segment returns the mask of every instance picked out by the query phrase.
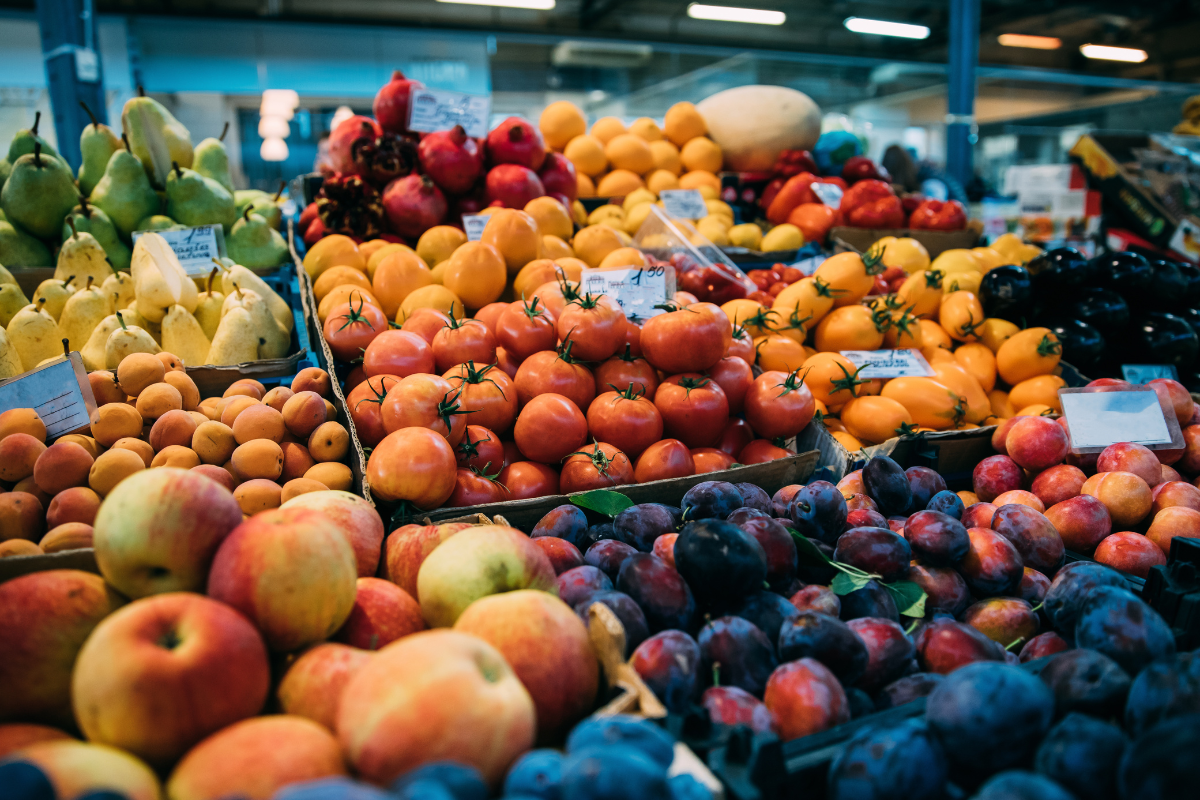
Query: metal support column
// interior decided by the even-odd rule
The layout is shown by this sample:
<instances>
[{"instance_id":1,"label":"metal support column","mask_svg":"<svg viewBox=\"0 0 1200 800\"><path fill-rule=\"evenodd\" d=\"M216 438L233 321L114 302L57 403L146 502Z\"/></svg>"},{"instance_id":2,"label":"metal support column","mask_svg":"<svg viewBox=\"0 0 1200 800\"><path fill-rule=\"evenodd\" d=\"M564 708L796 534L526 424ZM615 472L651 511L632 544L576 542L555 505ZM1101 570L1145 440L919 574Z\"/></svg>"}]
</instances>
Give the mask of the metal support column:
<instances>
[{"instance_id":1,"label":"metal support column","mask_svg":"<svg viewBox=\"0 0 1200 800\"><path fill-rule=\"evenodd\" d=\"M76 170L82 161L79 143L81 131L90 121L81 104L85 103L99 122L106 122L106 106L101 63L97 49L96 23L92 0L37 0L37 11L44 59L59 151Z\"/></svg>"},{"instance_id":2,"label":"metal support column","mask_svg":"<svg viewBox=\"0 0 1200 800\"><path fill-rule=\"evenodd\" d=\"M980 0L951 0L950 7L948 109L946 135L947 173L965 187L972 177L972 140L975 134L974 102L976 89L976 70L978 62L978 47L980 32Z\"/></svg>"}]
</instances>

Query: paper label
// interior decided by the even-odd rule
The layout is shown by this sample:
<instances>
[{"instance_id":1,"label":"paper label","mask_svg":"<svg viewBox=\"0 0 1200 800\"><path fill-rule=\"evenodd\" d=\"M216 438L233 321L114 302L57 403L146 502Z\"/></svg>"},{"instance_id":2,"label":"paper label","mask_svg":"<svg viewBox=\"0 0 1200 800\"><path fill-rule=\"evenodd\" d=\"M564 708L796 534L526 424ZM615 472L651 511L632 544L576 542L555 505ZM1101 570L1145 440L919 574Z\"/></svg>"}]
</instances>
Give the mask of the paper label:
<instances>
[{"instance_id":1,"label":"paper label","mask_svg":"<svg viewBox=\"0 0 1200 800\"><path fill-rule=\"evenodd\" d=\"M88 428L91 414L97 407L79 352L72 352L69 359L65 358L42 367L7 380L0 382L0 412L18 408L34 408L46 426L48 440Z\"/></svg>"},{"instance_id":2,"label":"paper label","mask_svg":"<svg viewBox=\"0 0 1200 800\"><path fill-rule=\"evenodd\" d=\"M167 230L151 231L163 237L174 252L185 272L192 277L207 276L213 267L212 259L223 257L225 253L222 225L206 225ZM143 232L134 232L132 238L135 244Z\"/></svg>"},{"instance_id":3,"label":"paper label","mask_svg":"<svg viewBox=\"0 0 1200 800\"><path fill-rule=\"evenodd\" d=\"M662 304L675 294L676 280L674 267L651 267L635 267L604 269L583 269L581 277L581 291L595 295L604 294L616 300L621 306L626 316L644 319L666 312L653 306Z\"/></svg>"},{"instance_id":4,"label":"paper label","mask_svg":"<svg viewBox=\"0 0 1200 800\"><path fill-rule=\"evenodd\" d=\"M478 215L463 215L462 217L464 228L468 241L480 241L483 230L491 216L489 215L476 214Z\"/></svg>"},{"instance_id":5,"label":"paper label","mask_svg":"<svg viewBox=\"0 0 1200 800\"><path fill-rule=\"evenodd\" d=\"M1136 385L1143 385L1152 380L1163 378L1178 380L1178 375L1174 365L1164 364L1123 364L1122 369L1124 379Z\"/></svg>"},{"instance_id":6,"label":"paper label","mask_svg":"<svg viewBox=\"0 0 1200 800\"><path fill-rule=\"evenodd\" d=\"M461 124L469 137L480 138L487 137L491 106L491 96L480 96L451 91L426 88L419 88L411 92L409 129L418 132L433 132L447 130Z\"/></svg>"},{"instance_id":7,"label":"paper label","mask_svg":"<svg viewBox=\"0 0 1200 800\"><path fill-rule=\"evenodd\" d=\"M936 374L919 350L911 349L864 351L840 351L840 354L859 368L858 377L866 379L907 377L928 377Z\"/></svg>"},{"instance_id":8,"label":"paper label","mask_svg":"<svg viewBox=\"0 0 1200 800\"><path fill-rule=\"evenodd\" d=\"M1184 218L1180 222L1173 234L1169 244L1170 249L1183 256L1193 263L1200 262L1200 229L1189 218Z\"/></svg>"},{"instance_id":9,"label":"paper label","mask_svg":"<svg viewBox=\"0 0 1200 800\"><path fill-rule=\"evenodd\" d=\"M832 208L836 209L840 208L843 192L842 188L836 184L821 182L820 181L811 183L810 187L813 192L823 204Z\"/></svg>"},{"instance_id":10,"label":"paper label","mask_svg":"<svg viewBox=\"0 0 1200 800\"><path fill-rule=\"evenodd\" d=\"M1164 415L1158 396L1151 388L1127 391L1075 392L1060 391L1059 395L1069 431L1072 451L1076 452L1103 447L1119 442L1130 442L1148 446L1173 444L1173 434Z\"/></svg>"},{"instance_id":11,"label":"paper label","mask_svg":"<svg viewBox=\"0 0 1200 800\"><path fill-rule=\"evenodd\" d=\"M686 219L700 219L708 215L708 210L702 195L697 190L665 190L659 193L664 209L671 218Z\"/></svg>"}]
</instances>

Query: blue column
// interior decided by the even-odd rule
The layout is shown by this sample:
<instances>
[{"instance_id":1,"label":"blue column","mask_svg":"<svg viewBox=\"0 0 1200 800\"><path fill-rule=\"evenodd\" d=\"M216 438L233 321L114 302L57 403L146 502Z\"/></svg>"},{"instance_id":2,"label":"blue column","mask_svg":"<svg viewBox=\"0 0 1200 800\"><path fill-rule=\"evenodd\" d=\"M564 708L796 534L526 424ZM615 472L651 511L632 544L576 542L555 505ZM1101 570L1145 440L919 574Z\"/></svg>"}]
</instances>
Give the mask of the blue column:
<instances>
[{"instance_id":1,"label":"blue column","mask_svg":"<svg viewBox=\"0 0 1200 800\"><path fill-rule=\"evenodd\" d=\"M85 103L99 122L107 122L102 69L97 48L96 23L92 0L37 0L37 10L43 53L59 151L75 169L81 162L79 142L81 131L91 121L80 103Z\"/></svg>"},{"instance_id":2,"label":"blue column","mask_svg":"<svg viewBox=\"0 0 1200 800\"><path fill-rule=\"evenodd\" d=\"M965 186L972 177L972 144L970 140L974 124L974 105L980 29L980 0L950 0L950 7L948 108L946 136L947 170L948 174Z\"/></svg>"}]
</instances>

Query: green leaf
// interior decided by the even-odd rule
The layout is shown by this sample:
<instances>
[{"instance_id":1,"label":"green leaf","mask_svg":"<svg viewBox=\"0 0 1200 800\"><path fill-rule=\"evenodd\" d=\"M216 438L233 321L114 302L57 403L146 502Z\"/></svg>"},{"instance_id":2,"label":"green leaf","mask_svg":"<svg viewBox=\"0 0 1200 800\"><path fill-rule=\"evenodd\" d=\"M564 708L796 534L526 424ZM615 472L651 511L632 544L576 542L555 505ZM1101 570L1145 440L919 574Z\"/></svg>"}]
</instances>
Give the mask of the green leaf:
<instances>
[{"instance_id":1,"label":"green leaf","mask_svg":"<svg viewBox=\"0 0 1200 800\"><path fill-rule=\"evenodd\" d=\"M791 533L796 545L799 557L801 563L813 563L831 565L833 564L820 549L815 546L812 541L794 529L788 528L787 530Z\"/></svg>"},{"instance_id":2,"label":"green leaf","mask_svg":"<svg viewBox=\"0 0 1200 800\"><path fill-rule=\"evenodd\" d=\"M925 613L925 604L927 596L924 590L915 582L907 581L900 581L892 584L884 584L885 588L891 593L901 615L912 617L923 617Z\"/></svg>"},{"instance_id":3,"label":"green leaf","mask_svg":"<svg viewBox=\"0 0 1200 800\"><path fill-rule=\"evenodd\" d=\"M846 573L839 573L833 580L830 587L833 592L838 595L845 595L851 593L860 589L867 585L871 579L866 576L851 575Z\"/></svg>"},{"instance_id":4,"label":"green leaf","mask_svg":"<svg viewBox=\"0 0 1200 800\"><path fill-rule=\"evenodd\" d=\"M583 508L603 514L610 517L615 517L624 510L634 505L633 501L623 494L608 490L599 489L573 495L570 499L572 503Z\"/></svg>"}]
</instances>

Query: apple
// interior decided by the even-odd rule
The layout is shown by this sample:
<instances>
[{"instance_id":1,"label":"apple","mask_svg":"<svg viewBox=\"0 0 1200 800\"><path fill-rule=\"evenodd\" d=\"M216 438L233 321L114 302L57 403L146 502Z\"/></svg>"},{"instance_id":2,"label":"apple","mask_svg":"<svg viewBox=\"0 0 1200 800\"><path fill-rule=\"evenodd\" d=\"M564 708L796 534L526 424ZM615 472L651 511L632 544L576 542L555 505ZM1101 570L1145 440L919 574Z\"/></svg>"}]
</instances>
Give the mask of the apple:
<instances>
[{"instance_id":1,"label":"apple","mask_svg":"<svg viewBox=\"0 0 1200 800\"><path fill-rule=\"evenodd\" d=\"M96 561L104 578L123 594L132 599L173 591L202 591L211 561L221 542L242 520L242 512L231 492L216 482L196 472L169 467L140 471L121 481L105 498L95 519L93 538Z\"/></svg>"},{"instance_id":2,"label":"apple","mask_svg":"<svg viewBox=\"0 0 1200 800\"><path fill-rule=\"evenodd\" d=\"M553 567L544 552L523 532L507 526L485 525L462 531L443 542L426 558L418 573L418 593L424 618L431 627L450 627L470 604L481 597L521 589L535 589L557 594L557 580Z\"/></svg>"},{"instance_id":3,"label":"apple","mask_svg":"<svg viewBox=\"0 0 1200 800\"><path fill-rule=\"evenodd\" d=\"M359 577L357 583L356 596L353 608L345 623L334 635L332 639L369 651L375 651L400 638L425 629L425 625L419 604L407 592L390 582L379 578Z\"/></svg>"},{"instance_id":4,"label":"apple","mask_svg":"<svg viewBox=\"0 0 1200 800\"><path fill-rule=\"evenodd\" d=\"M45 741L66 740L72 740L71 736L63 731L53 727L29 723L12 723L8 724L0 724L0 760L12 751Z\"/></svg>"},{"instance_id":5,"label":"apple","mask_svg":"<svg viewBox=\"0 0 1200 800\"><path fill-rule=\"evenodd\" d=\"M388 535L385 543L384 562L382 566L382 576L397 585L419 601L417 582L420 566L432 551L445 540L465 529L473 527L470 523L447 523L438 525L420 525L412 524L401 526Z\"/></svg>"},{"instance_id":6,"label":"apple","mask_svg":"<svg viewBox=\"0 0 1200 800\"><path fill-rule=\"evenodd\" d=\"M262 800L272 797L279 788L290 784L348 774L337 741L327 729L309 719L292 715L272 715L252 718L234 724L206 738L187 753L174 769L167 782L166 795L172 800L219 800L234 797Z\"/></svg>"},{"instance_id":7,"label":"apple","mask_svg":"<svg viewBox=\"0 0 1200 800\"><path fill-rule=\"evenodd\" d=\"M301 507L321 511L337 524L354 549L359 577L374 576L378 567L384 535L384 524L375 508L365 499L344 491L328 490L307 493L293 498L282 504L281 508Z\"/></svg>"},{"instance_id":8,"label":"apple","mask_svg":"<svg viewBox=\"0 0 1200 800\"><path fill-rule=\"evenodd\" d=\"M502 654L532 697L536 709L538 737L545 741L556 741L576 722L588 713L596 698L600 667L591 645L587 628L572 608L555 596L543 591L521 590L479 598L458 617L454 630L475 635L492 645Z\"/></svg>"},{"instance_id":9,"label":"apple","mask_svg":"<svg viewBox=\"0 0 1200 800\"><path fill-rule=\"evenodd\" d=\"M368 651L337 643L322 643L306 651L291 664L279 684L277 694L282 709L285 713L302 716L314 720L332 731L336 723L336 715L344 687L349 680L372 656Z\"/></svg>"},{"instance_id":10,"label":"apple","mask_svg":"<svg viewBox=\"0 0 1200 800\"><path fill-rule=\"evenodd\" d=\"M251 623L231 607L202 595L180 592L139 599L101 621L80 651L72 683L72 699L77 723L89 741L113 745L156 765L170 765L204 736L261 711L268 694L271 679L265 644Z\"/></svg>"},{"instance_id":11,"label":"apple","mask_svg":"<svg viewBox=\"0 0 1200 800\"><path fill-rule=\"evenodd\" d=\"M3 654L0 658L0 719L38 721L66 727L73 725L70 694L72 670L79 650L98 623L125 602L98 575L78 570L50 570L17 577L0 584L0 641Z\"/></svg>"},{"instance_id":12,"label":"apple","mask_svg":"<svg viewBox=\"0 0 1200 800\"><path fill-rule=\"evenodd\" d=\"M385 786L399 775L425 763L450 759L476 767L493 786L497 785L514 759L533 746L537 715L531 697L499 651L478 637L449 630L434 630L410 635L380 650L346 685L337 718L337 735L348 760L361 778Z\"/></svg>"},{"instance_id":13,"label":"apple","mask_svg":"<svg viewBox=\"0 0 1200 800\"><path fill-rule=\"evenodd\" d=\"M328 638L345 622L355 601L357 569L354 552L339 526L321 512L303 508L267 510L246 520L232 531L216 552L209 575L207 595L244 613L257 627L271 650L289 652Z\"/></svg>"},{"instance_id":14,"label":"apple","mask_svg":"<svg viewBox=\"0 0 1200 800\"><path fill-rule=\"evenodd\" d=\"M158 778L149 766L132 755L113 747L68 739L52 741L45 741L16 750L6 760L29 762L41 769L49 779L59 798L70 800L100 789L116 792L129 800L162 800L162 790Z\"/></svg>"}]
</instances>

